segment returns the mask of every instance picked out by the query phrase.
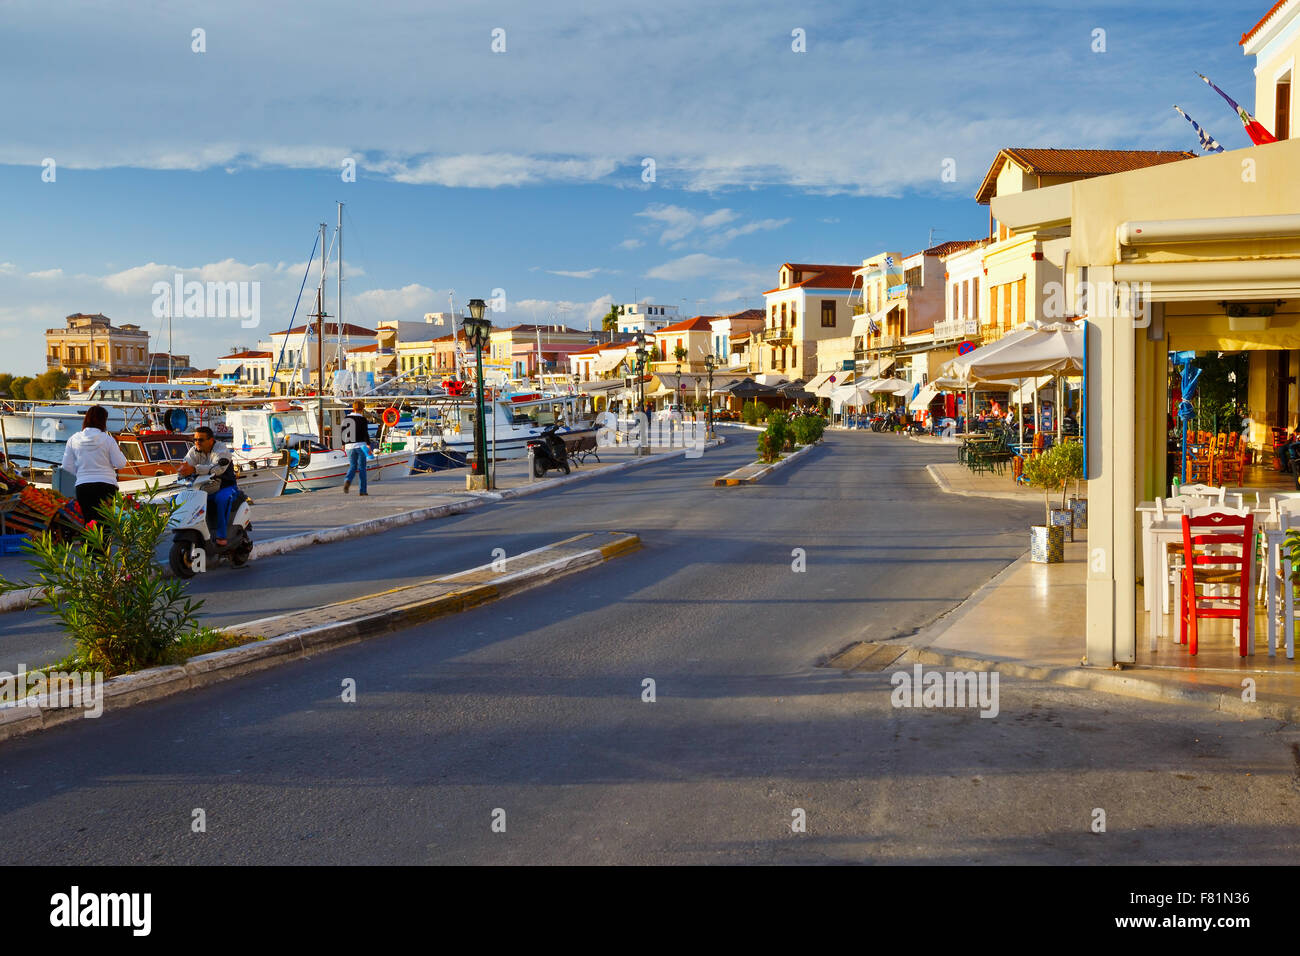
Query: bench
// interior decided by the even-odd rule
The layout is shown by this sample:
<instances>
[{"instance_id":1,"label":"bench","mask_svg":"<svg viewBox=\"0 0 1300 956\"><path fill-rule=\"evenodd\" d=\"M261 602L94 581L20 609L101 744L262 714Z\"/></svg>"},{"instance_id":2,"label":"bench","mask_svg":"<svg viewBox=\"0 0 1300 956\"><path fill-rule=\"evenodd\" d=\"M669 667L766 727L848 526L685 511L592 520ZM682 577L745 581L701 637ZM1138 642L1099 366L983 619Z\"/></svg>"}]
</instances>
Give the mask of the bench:
<instances>
[{"instance_id":1,"label":"bench","mask_svg":"<svg viewBox=\"0 0 1300 956\"><path fill-rule=\"evenodd\" d=\"M567 454L570 461L576 465L584 464L588 457L593 457L599 464L600 460L597 451L597 441L594 433L572 438L565 436L564 440Z\"/></svg>"}]
</instances>

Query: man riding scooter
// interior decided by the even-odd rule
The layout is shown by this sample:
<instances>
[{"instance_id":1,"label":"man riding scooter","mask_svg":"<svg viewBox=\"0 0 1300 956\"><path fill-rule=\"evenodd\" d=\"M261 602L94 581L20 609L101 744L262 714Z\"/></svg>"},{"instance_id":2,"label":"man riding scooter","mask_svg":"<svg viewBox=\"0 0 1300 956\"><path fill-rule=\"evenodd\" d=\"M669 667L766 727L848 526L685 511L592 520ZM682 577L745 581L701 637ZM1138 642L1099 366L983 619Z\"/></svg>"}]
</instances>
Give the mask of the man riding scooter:
<instances>
[{"instance_id":1,"label":"man riding scooter","mask_svg":"<svg viewBox=\"0 0 1300 956\"><path fill-rule=\"evenodd\" d=\"M194 444L179 467L178 474L182 477L198 474L204 474L221 482L217 491L208 493L208 505L210 512L216 515L215 544L219 547L225 547L228 543L226 537L229 505L237 493L237 483L230 450L222 443L217 443L211 429L206 426L199 426L195 431Z\"/></svg>"}]
</instances>

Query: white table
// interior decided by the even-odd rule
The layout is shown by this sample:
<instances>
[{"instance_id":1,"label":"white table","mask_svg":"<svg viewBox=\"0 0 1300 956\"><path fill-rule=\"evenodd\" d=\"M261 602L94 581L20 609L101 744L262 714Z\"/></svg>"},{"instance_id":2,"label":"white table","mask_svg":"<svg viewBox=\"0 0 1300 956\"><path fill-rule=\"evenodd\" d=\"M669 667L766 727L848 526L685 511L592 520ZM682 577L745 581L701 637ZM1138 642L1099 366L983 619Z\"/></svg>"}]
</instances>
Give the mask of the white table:
<instances>
[{"instance_id":1,"label":"white table","mask_svg":"<svg viewBox=\"0 0 1300 956\"><path fill-rule=\"evenodd\" d=\"M1285 640L1286 657L1294 660L1294 595L1289 580L1292 569L1290 559L1283 557L1282 547L1289 529L1282 527L1264 529L1265 555L1267 590L1267 613L1269 657L1276 656L1279 598L1284 596L1286 611L1281 620L1286 628ZM1279 564L1284 572L1283 595L1278 594L1278 572Z\"/></svg>"},{"instance_id":2,"label":"white table","mask_svg":"<svg viewBox=\"0 0 1300 956\"><path fill-rule=\"evenodd\" d=\"M1165 617L1171 612L1168 589L1169 573L1167 544L1182 542L1182 512L1167 512L1163 521L1156 521L1155 504L1151 502L1138 507L1141 512L1150 504L1149 514L1144 512L1143 551L1144 609L1149 612L1149 645L1151 650L1156 650L1158 638L1169 636L1165 630ZM1268 508L1252 509L1257 531L1265 532L1267 520L1272 514ZM1247 653L1253 655L1255 647L1255 613L1248 614ZM1254 594L1259 581L1256 567L1258 554L1251 563L1247 594ZM1151 600L1152 585L1159 586L1160 601Z\"/></svg>"}]
</instances>

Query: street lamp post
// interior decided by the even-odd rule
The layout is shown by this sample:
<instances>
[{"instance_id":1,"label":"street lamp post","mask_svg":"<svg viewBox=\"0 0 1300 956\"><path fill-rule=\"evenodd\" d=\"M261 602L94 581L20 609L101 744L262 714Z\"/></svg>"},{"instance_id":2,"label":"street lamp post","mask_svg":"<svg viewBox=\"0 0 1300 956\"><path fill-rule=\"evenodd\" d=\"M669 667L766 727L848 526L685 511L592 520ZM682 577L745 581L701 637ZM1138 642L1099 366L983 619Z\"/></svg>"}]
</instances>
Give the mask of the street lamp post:
<instances>
[{"instance_id":1,"label":"street lamp post","mask_svg":"<svg viewBox=\"0 0 1300 956\"><path fill-rule=\"evenodd\" d=\"M706 435L710 441L713 437L713 416L712 399L713 395L712 384L712 377L717 364L715 356L711 354L706 357L705 361L708 383L708 391L706 397L707 420Z\"/></svg>"},{"instance_id":2,"label":"street lamp post","mask_svg":"<svg viewBox=\"0 0 1300 956\"><path fill-rule=\"evenodd\" d=\"M476 349L476 395L477 411L475 423L475 463L467 479L467 490L488 490L491 484L487 469L487 458L482 351L490 336L491 322L484 317L486 306L483 299L473 299L467 304L471 315L462 322L468 343Z\"/></svg>"},{"instance_id":3,"label":"street lamp post","mask_svg":"<svg viewBox=\"0 0 1300 956\"><path fill-rule=\"evenodd\" d=\"M648 415L645 411L644 378L644 371L649 354L645 347L645 336L643 331L638 331L635 339L637 346L635 353L637 359L638 413L646 417L645 428L639 428L638 454L646 454L645 444L646 437L645 432L649 427Z\"/></svg>"}]
</instances>

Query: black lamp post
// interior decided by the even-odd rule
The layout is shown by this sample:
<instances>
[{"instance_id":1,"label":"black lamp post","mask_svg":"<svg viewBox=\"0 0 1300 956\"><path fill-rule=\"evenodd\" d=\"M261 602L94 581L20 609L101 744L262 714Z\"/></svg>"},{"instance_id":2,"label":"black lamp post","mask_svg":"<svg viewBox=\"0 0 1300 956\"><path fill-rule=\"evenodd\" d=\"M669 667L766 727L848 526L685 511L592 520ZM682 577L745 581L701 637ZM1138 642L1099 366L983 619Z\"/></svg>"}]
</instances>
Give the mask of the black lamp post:
<instances>
[{"instance_id":1,"label":"black lamp post","mask_svg":"<svg viewBox=\"0 0 1300 956\"><path fill-rule=\"evenodd\" d=\"M707 438L711 440L713 438L712 379L713 373L717 365L717 361L714 355L711 354L706 357L705 362L707 373L707 382L708 392L706 396L707 422L706 432Z\"/></svg>"},{"instance_id":2,"label":"black lamp post","mask_svg":"<svg viewBox=\"0 0 1300 956\"><path fill-rule=\"evenodd\" d=\"M476 352L476 390L477 412L475 424L475 462L470 475L485 480L487 473L487 454L482 350L489 340L492 322L484 317L486 305L483 299L471 299L467 305L471 315L462 322L468 343L474 347Z\"/></svg>"}]
</instances>

